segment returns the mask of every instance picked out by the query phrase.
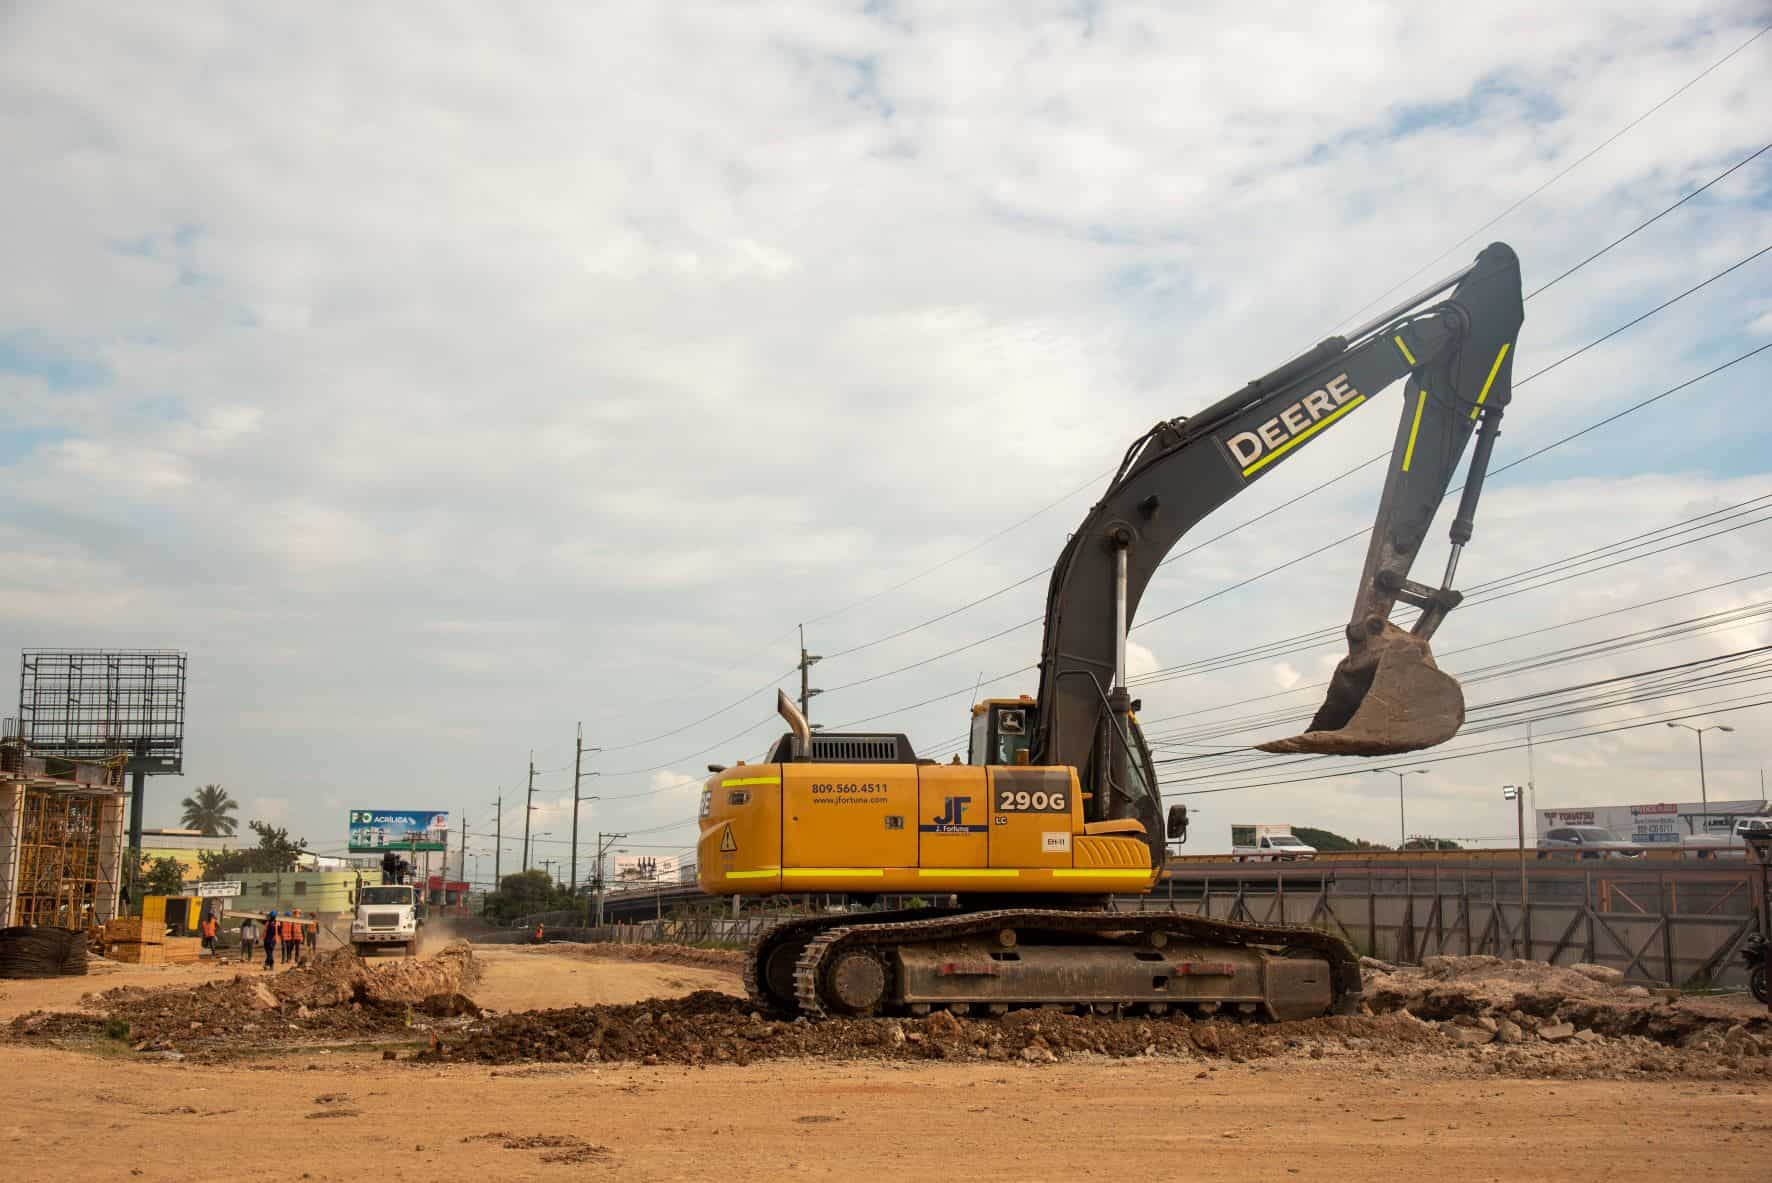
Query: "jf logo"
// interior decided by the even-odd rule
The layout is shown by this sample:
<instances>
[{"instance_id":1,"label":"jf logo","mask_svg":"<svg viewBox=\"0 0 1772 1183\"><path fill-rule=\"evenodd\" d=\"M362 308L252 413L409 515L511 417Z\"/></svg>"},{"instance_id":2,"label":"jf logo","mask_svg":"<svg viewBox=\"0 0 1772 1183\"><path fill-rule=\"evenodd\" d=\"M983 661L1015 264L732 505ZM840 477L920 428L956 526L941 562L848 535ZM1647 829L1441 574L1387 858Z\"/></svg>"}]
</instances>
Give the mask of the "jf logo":
<instances>
[{"instance_id":1,"label":"jf logo","mask_svg":"<svg viewBox=\"0 0 1772 1183\"><path fill-rule=\"evenodd\" d=\"M943 813L932 820L932 824L924 824L919 827L920 832L935 833L973 833L986 831L987 827L981 824L975 825L966 823L965 814L972 801L971 796L950 796L945 798Z\"/></svg>"}]
</instances>

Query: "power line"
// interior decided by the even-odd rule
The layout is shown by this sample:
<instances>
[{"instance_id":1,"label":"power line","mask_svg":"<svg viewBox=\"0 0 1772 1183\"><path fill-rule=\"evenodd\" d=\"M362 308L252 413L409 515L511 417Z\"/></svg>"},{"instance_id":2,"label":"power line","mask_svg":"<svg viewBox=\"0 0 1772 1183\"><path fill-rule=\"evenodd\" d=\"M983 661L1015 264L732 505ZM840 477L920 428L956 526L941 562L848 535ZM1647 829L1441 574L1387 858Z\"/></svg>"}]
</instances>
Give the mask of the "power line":
<instances>
[{"instance_id":1,"label":"power line","mask_svg":"<svg viewBox=\"0 0 1772 1183\"><path fill-rule=\"evenodd\" d=\"M1495 646L1641 609L1727 587L1750 580L1772 576L1772 569L1652 599L1635 604L1478 643L1441 654L1442 659L1479 649ZM1329 685L1326 680L1266 694L1221 703L1169 716L1156 717L1145 720L1146 727L1159 723L1211 714L1229 708L1321 689ZM1186 728L1160 737L1147 730L1147 739L1154 746L1178 742L1168 736L1195 735L1199 728ZM1237 720L1231 719L1205 725L1212 728ZM1225 750L1242 751L1247 749L1239 748ZM1241 716L1248 720L1257 716Z\"/></svg>"},{"instance_id":2,"label":"power line","mask_svg":"<svg viewBox=\"0 0 1772 1183\"><path fill-rule=\"evenodd\" d=\"M1144 618L1132 626L1135 631L1242 588L1370 533L1370 527L1362 527L1312 550L1164 612ZM1515 384L1516 390L1558 366L1633 327L1770 251L1769 247L1753 253L1582 346ZM1227 537L1317 493L1389 455L1389 451L1379 453L1271 509L1165 559L1160 566L1175 561ZM1491 470L1494 477L1524 462L1650 404L1753 355L1755 350L1560 440ZM827 689L827 693L850 688L906 672L1042 622L1043 616L1026 619L1001 631L917 661ZM1050 571L1049 567L973 602L977 604ZM919 624L892 634L895 639L924 626ZM924 624L929 624L954 614L949 612ZM843 651L854 652L876 642ZM1448 490L1446 498L1460 490Z\"/></svg>"},{"instance_id":3,"label":"power line","mask_svg":"<svg viewBox=\"0 0 1772 1183\"><path fill-rule=\"evenodd\" d=\"M1575 273L1710 188L1772 148L1772 143L1768 143L1728 168L1701 186L1657 213L1525 296L1528 301Z\"/></svg>"},{"instance_id":4,"label":"power line","mask_svg":"<svg viewBox=\"0 0 1772 1183\"><path fill-rule=\"evenodd\" d=\"M1461 671L1450 671L1466 687L1502 678L1511 678L1541 669L1663 644L1690 637L1754 624L1772 614L1772 606L1758 600L1752 604L1570 646L1563 649ZM1226 737L1285 723L1295 716L1292 710L1224 719L1160 736L1160 743L1183 739L1196 741ZM1252 763L1271 763L1265 756L1240 748L1200 755L1170 758L1162 762L1197 762L1222 756L1242 758ZM1497 644L1520 639L1523 634L1486 644ZM1575 621L1558 627L1587 622Z\"/></svg>"},{"instance_id":5,"label":"power line","mask_svg":"<svg viewBox=\"0 0 1772 1183\"><path fill-rule=\"evenodd\" d=\"M1474 585L1466 591L1462 608L1475 607L1615 567L1616 561L1589 570L1560 575L1559 570L1578 563L1612 558L1630 549L1667 541L1681 534L1720 525L1765 509L1772 492L1636 534L1606 544L1552 560ZM1205 673L1311 649L1342 635L1340 625L1326 625L1311 631L1170 667L1159 668L1131 679L1132 685L1141 686ZM1765 522L1761 518L1618 561L1632 561ZM1530 586L1518 586L1529 580L1550 574L1558 577Z\"/></svg>"},{"instance_id":6,"label":"power line","mask_svg":"<svg viewBox=\"0 0 1772 1183\"><path fill-rule=\"evenodd\" d=\"M1690 719L1731 713L1772 704L1772 697L1734 705L1712 704L1690 712L1671 717L1662 717L1582 731L1576 730L1562 734L1534 735L1531 742L1539 746L1631 730ZM1173 794L1179 796L1198 796L1339 778L1349 774L1345 771L1318 774L1282 780L1183 791ZM1426 757L1427 761L1434 764L1523 749L1528 744L1521 742L1493 746L1479 750ZM1166 787L1172 782L1160 782Z\"/></svg>"},{"instance_id":7,"label":"power line","mask_svg":"<svg viewBox=\"0 0 1772 1183\"><path fill-rule=\"evenodd\" d=\"M1594 156L1673 101L1715 70L1740 53L1772 29L1769 24L1758 31L1561 170L1502 211L1452 244L1438 255L1356 310L1337 324L1336 331L1412 281L1456 250L1518 210Z\"/></svg>"}]
</instances>

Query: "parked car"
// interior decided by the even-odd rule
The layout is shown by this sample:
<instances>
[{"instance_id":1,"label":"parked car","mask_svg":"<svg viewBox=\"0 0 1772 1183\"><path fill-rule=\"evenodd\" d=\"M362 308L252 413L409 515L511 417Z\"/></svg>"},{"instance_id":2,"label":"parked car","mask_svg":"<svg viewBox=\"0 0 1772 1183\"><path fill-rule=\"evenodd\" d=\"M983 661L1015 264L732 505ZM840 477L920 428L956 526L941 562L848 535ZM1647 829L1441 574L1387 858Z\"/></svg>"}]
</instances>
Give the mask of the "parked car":
<instances>
[{"instance_id":1,"label":"parked car","mask_svg":"<svg viewBox=\"0 0 1772 1183\"><path fill-rule=\"evenodd\" d=\"M1569 826L1550 829L1541 836L1538 842L1540 857L1562 853L1572 854L1582 858L1640 858L1644 854L1641 847L1620 839L1607 828L1596 826Z\"/></svg>"},{"instance_id":2,"label":"parked car","mask_svg":"<svg viewBox=\"0 0 1772 1183\"><path fill-rule=\"evenodd\" d=\"M1736 838L1745 840L1749 834L1772 834L1772 817L1757 816L1737 818L1733 828L1733 833Z\"/></svg>"}]
</instances>

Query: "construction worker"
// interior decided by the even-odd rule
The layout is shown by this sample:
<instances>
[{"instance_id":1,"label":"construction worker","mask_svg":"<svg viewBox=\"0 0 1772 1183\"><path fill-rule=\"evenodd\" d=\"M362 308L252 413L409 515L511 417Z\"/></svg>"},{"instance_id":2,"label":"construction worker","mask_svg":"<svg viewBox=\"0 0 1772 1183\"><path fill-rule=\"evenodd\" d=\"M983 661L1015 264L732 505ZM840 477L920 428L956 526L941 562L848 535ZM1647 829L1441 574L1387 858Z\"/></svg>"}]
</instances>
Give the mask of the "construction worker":
<instances>
[{"instance_id":1,"label":"construction worker","mask_svg":"<svg viewBox=\"0 0 1772 1183\"><path fill-rule=\"evenodd\" d=\"M543 944L545 939L543 923L538 921L535 927L532 938L532 943L537 944Z\"/></svg>"},{"instance_id":2,"label":"construction worker","mask_svg":"<svg viewBox=\"0 0 1772 1183\"><path fill-rule=\"evenodd\" d=\"M205 913L200 921L199 930L202 948L210 952L213 957L216 951L216 944L217 924L213 913Z\"/></svg>"},{"instance_id":3,"label":"construction worker","mask_svg":"<svg viewBox=\"0 0 1772 1183\"><path fill-rule=\"evenodd\" d=\"M311 962L315 957L317 953L318 919L316 914L313 918L313 923L303 926L303 935L307 960Z\"/></svg>"},{"instance_id":4,"label":"construction worker","mask_svg":"<svg viewBox=\"0 0 1772 1183\"><path fill-rule=\"evenodd\" d=\"M280 931L279 936L282 947L282 964L287 965L294 959L296 951L296 941L298 929L291 919L285 918L280 924ZM291 916L295 915L300 910L293 910Z\"/></svg>"},{"instance_id":5,"label":"construction worker","mask_svg":"<svg viewBox=\"0 0 1772 1183\"><path fill-rule=\"evenodd\" d=\"M265 953L265 968L273 971L275 964L274 959L278 941L279 925L276 912L273 908L268 914L264 923L263 938Z\"/></svg>"},{"instance_id":6,"label":"construction worker","mask_svg":"<svg viewBox=\"0 0 1772 1183\"><path fill-rule=\"evenodd\" d=\"M250 963L253 959L256 945L259 938L259 922L249 915L242 923L240 927L241 953L241 962Z\"/></svg>"}]
</instances>

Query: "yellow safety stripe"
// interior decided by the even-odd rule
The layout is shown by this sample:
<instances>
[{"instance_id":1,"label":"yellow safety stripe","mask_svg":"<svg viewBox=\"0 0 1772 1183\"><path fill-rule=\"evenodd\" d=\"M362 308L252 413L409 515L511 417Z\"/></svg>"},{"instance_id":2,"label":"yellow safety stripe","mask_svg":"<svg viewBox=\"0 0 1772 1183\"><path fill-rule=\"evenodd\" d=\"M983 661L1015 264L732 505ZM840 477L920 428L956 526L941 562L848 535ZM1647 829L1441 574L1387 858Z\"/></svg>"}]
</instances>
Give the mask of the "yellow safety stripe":
<instances>
[{"instance_id":1,"label":"yellow safety stripe","mask_svg":"<svg viewBox=\"0 0 1772 1183\"><path fill-rule=\"evenodd\" d=\"M1470 417L1473 421L1477 418L1500 368L1502 362L1511 346L1511 342L1503 344L1479 394Z\"/></svg>"},{"instance_id":2,"label":"yellow safety stripe","mask_svg":"<svg viewBox=\"0 0 1772 1183\"><path fill-rule=\"evenodd\" d=\"M1402 355L1411 366L1418 365L1417 360L1410 351L1400 335L1394 335L1393 340L1399 349Z\"/></svg>"},{"instance_id":3,"label":"yellow safety stripe","mask_svg":"<svg viewBox=\"0 0 1772 1183\"><path fill-rule=\"evenodd\" d=\"M779 868L772 867L764 869L741 871L724 871L724 877L730 879L748 879L774 877L780 872Z\"/></svg>"},{"instance_id":4,"label":"yellow safety stripe","mask_svg":"<svg viewBox=\"0 0 1772 1183\"><path fill-rule=\"evenodd\" d=\"M1308 440L1315 434L1333 423L1339 418L1365 401L1365 395L1356 395L1353 399L1344 404L1333 413L1317 422L1307 430L1293 437L1282 445L1241 471L1246 478L1286 453L1294 447Z\"/></svg>"},{"instance_id":5,"label":"yellow safety stripe","mask_svg":"<svg viewBox=\"0 0 1772 1183\"><path fill-rule=\"evenodd\" d=\"M722 787L734 787L758 785L780 785L780 776L767 776L765 777L753 777L729 779L721 782Z\"/></svg>"},{"instance_id":6,"label":"yellow safety stripe","mask_svg":"<svg viewBox=\"0 0 1772 1183\"><path fill-rule=\"evenodd\" d=\"M980 878L989 877L1016 877L1021 873L1014 869L947 868L918 868L918 877L942 877L946 876Z\"/></svg>"},{"instance_id":7,"label":"yellow safety stripe","mask_svg":"<svg viewBox=\"0 0 1772 1183\"><path fill-rule=\"evenodd\" d=\"M783 868L781 873L784 878L883 878L885 873L884 868Z\"/></svg>"},{"instance_id":8,"label":"yellow safety stripe","mask_svg":"<svg viewBox=\"0 0 1772 1183\"><path fill-rule=\"evenodd\" d=\"M1425 406L1427 392L1423 388L1418 395L1418 400L1401 468L1402 472L1409 472L1413 454Z\"/></svg>"},{"instance_id":9,"label":"yellow safety stripe","mask_svg":"<svg viewBox=\"0 0 1772 1183\"><path fill-rule=\"evenodd\" d=\"M1055 869L1050 873L1055 877L1087 877L1094 876L1124 878L1150 878L1154 872L1150 869L1098 868L1080 868L1078 869Z\"/></svg>"}]
</instances>

